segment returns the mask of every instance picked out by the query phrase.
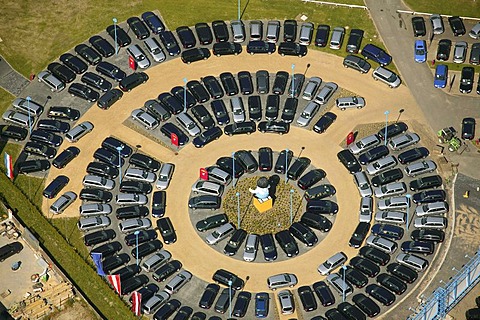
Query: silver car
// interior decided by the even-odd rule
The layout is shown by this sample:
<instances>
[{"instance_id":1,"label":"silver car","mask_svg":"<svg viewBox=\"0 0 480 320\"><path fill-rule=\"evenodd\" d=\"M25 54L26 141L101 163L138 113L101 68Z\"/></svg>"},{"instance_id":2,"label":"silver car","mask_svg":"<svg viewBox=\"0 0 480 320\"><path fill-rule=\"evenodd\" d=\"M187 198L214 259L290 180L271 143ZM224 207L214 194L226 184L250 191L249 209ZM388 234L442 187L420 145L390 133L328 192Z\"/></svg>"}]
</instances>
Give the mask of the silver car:
<instances>
[{"instance_id":1,"label":"silver car","mask_svg":"<svg viewBox=\"0 0 480 320\"><path fill-rule=\"evenodd\" d=\"M455 45L453 53L454 53L453 58L453 62L456 63L464 63L466 58L467 51L468 45L467 43L463 41L460 41L455 44Z\"/></svg>"},{"instance_id":2,"label":"silver car","mask_svg":"<svg viewBox=\"0 0 480 320\"><path fill-rule=\"evenodd\" d=\"M290 290L283 290L278 293L279 303L280 301L281 312L283 315L287 315L292 314L295 310L295 308L293 296Z\"/></svg>"},{"instance_id":3,"label":"silver car","mask_svg":"<svg viewBox=\"0 0 480 320\"><path fill-rule=\"evenodd\" d=\"M119 224L119 230L124 233L129 233L141 230L147 229L151 227L151 223L150 219L146 218L141 219L133 218L135 219L130 219L123 221Z\"/></svg>"},{"instance_id":4,"label":"silver car","mask_svg":"<svg viewBox=\"0 0 480 320\"><path fill-rule=\"evenodd\" d=\"M408 176L414 177L418 175L432 172L436 169L436 165L433 161L429 160L424 160L413 163L412 163L405 167L405 171Z\"/></svg>"},{"instance_id":5,"label":"silver car","mask_svg":"<svg viewBox=\"0 0 480 320\"><path fill-rule=\"evenodd\" d=\"M344 264L347 260L347 256L342 252L338 252L329 258L317 268L318 272L322 275L326 275L330 274L330 272Z\"/></svg>"},{"instance_id":6,"label":"silver car","mask_svg":"<svg viewBox=\"0 0 480 320\"><path fill-rule=\"evenodd\" d=\"M107 204L91 203L87 203L82 205L79 208L80 215L85 216L86 216L107 215L111 213L112 209L111 205Z\"/></svg>"},{"instance_id":7,"label":"silver car","mask_svg":"<svg viewBox=\"0 0 480 320\"><path fill-rule=\"evenodd\" d=\"M259 240L259 236L255 234L249 234L246 240L244 253L243 257L244 261L251 262L255 260L258 248Z\"/></svg>"},{"instance_id":8,"label":"silver car","mask_svg":"<svg viewBox=\"0 0 480 320\"><path fill-rule=\"evenodd\" d=\"M371 219L372 219L373 209L373 199L370 197L362 197L360 202L359 219L360 222L365 222L370 223Z\"/></svg>"},{"instance_id":9,"label":"silver car","mask_svg":"<svg viewBox=\"0 0 480 320\"><path fill-rule=\"evenodd\" d=\"M65 137L68 141L72 143L77 142L77 141L88 133L92 131L94 127L92 123L88 121L86 121L79 124L73 128L68 132L65 135Z\"/></svg>"},{"instance_id":10,"label":"silver car","mask_svg":"<svg viewBox=\"0 0 480 320\"><path fill-rule=\"evenodd\" d=\"M448 203L443 201L438 201L440 202L425 203L427 204L418 205L415 210L415 214L420 217L427 215L442 215L448 212L449 208Z\"/></svg>"},{"instance_id":11,"label":"silver car","mask_svg":"<svg viewBox=\"0 0 480 320\"><path fill-rule=\"evenodd\" d=\"M361 97L353 96L349 97L345 97L339 98L336 101L336 105L339 109L343 111L347 109L353 108L360 109L364 107L365 105L365 99Z\"/></svg>"},{"instance_id":12,"label":"silver car","mask_svg":"<svg viewBox=\"0 0 480 320\"><path fill-rule=\"evenodd\" d=\"M125 174L124 178L127 179L131 180L140 181L151 183L155 181L156 179L156 174L148 171L146 170L135 168L128 168L125 173Z\"/></svg>"},{"instance_id":13,"label":"silver car","mask_svg":"<svg viewBox=\"0 0 480 320\"><path fill-rule=\"evenodd\" d=\"M396 88L400 86L401 82L401 80L399 76L393 72L381 66L379 66L372 72L372 76L376 81L379 80L387 84L391 88Z\"/></svg>"},{"instance_id":14,"label":"silver car","mask_svg":"<svg viewBox=\"0 0 480 320\"><path fill-rule=\"evenodd\" d=\"M375 197L380 198L387 196L392 196L402 194L406 192L407 190L406 186L404 182L393 182L388 184L377 187L374 189L374 193Z\"/></svg>"},{"instance_id":15,"label":"silver car","mask_svg":"<svg viewBox=\"0 0 480 320\"><path fill-rule=\"evenodd\" d=\"M380 143L380 139L377 134L374 134L363 138L356 142L351 144L349 147L350 151L355 155L356 155L376 146Z\"/></svg>"},{"instance_id":16,"label":"silver car","mask_svg":"<svg viewBox=\"0 0 480 320\"><path fill-rule=\"evenodd\" d=\"M445 229L447 226L447 220L445 217L439 216L426 216L422 217L419 217L414 220L414 224L415 228L419 228L438 229Z\"/></svg>"},{"instance_id":17,"label":"silver car","mask_svg":"<svg viewBox=\"0 0 480 320\"><path fill-rule=\"evenodd\" d=\"M142 125L148 130L155 129L159 124L158 120L152 115L149 113L141 109L134 109L131 113L131 117Z\"/></svg>"},{"instance_id":18,"label":"silver car","mask_svg":"<svg viewBox=\"0 0 480 320\"><path fill-rule=\"evenodd\" d=\"M176 121L187 131L190 136L197 136L201 131L197 124L194 121L186 112L182 112L176 116Z\"/></svg>"},{"instance_id":19,"label":"silver car","mask_svg":"<svg viewBox=\"0 0 480 320\"><path fill-rule=\"evenodd\" d=\"M311 77L306 85L302 95L302 98L309 101L313 99L314 98L318 88L319 88L323 80L319 77Z\"/></svg>"},{"instance_id":20,"label":"silver car","mask_svg":"<svg viewBox=\"0 0 480 320\"><path fill-rule=\"evenodd\" d=\"M151 37L145 40L144 41L144 45L146 49L152 57L156 62L161 62L165 60L166 56L156 39Z\"/></svg>"},{"instance_id":21,"label":"silver car","mask_svg":"<svg viewBox=\"0 0 480 320\"><path fill-rule=\"evenodd\" d=\"M391 254L396 251L397 247L397 243L391 240L384 238L380 236L370 235L366 240L367 245L371 246L389 254Z\"/></svg>"},{"instance_id":22,"label":"silver car","mask_svg":"<svg viewBox=\"0 0 480 320\"><path fill-rule=\"evenodd\" d=\"M375 215L375 221L385 223L401 224L405 224L406 220L406 215L404 212L392 211L378 211Z\"/></svg>"},{"instance_id":23,"label":"silver car","mask_svg":"<svg viewBox=\"0 0 480 320\"><path fill-rule=\"evenodd\" d=\"M389 198L381 199L377 201L377 205L380 210L390 210L401 209L405 209L410 206L410 202L406 196L395 196Z\"/></svg>"},{"instance_id":24,"label":"silver car","mask_svg":"<svg viewBox=\"0 0 480 320\"><path fill-rule=\"evenodd\" d=\"M400 150L417 143L420 141L420 137L416 134L414 133L407 132L403 134L395 137L390 140L388 144L391 149L394 150Z\"/></svg>"},{"instance_id":25,"label":"silver car","mask_svg":"<svg viewBox=\"0 0 480 320\"><path fill-rule=\"evenodd\" d=\"M242 100L240 97L234 97L230 99L230 103L233 116L234 123L240 123L245 121L245 112Z\"/></svg>"},{"instance_id":26,"label":"silver car","mask_svg":"<svg viewBox=\"0 0 480 320\"><path fill-rule=\"evenodd\" d=\"M97 188L105 190L112 190L115 186L115 181L112 180L107 178L94 175L85 175L83 179L82 184L86 187Z\"/></svg>"},{"instance_id":27,"label":"silver car","mask_svg":"<svg viewBox=\"0 0 480 320\"><path fill-rule=\"evenodd\" d=\"M430 20L432 25L433 33L436 34L443 34L444 32L444 27L442 17L438 14L433 14L430 16Z\"/></svg>"},{"instance_id":28,"label":"silver car","mask_svg":"<svg viewBox=\"0 0 480 320\"><path fill-rule=\"evenodd\" d=\"M271 276L267 279L267 285L269 289L274 290L279 289L277 288L287 287L287 286L291 287L295 286L298 282L296 275L289 273L281 273L283 274L279 274Z\"/></svg>"},{"instance_id":29,"label":"silver car","mask_svg":"<svg viewBox=\"0 0 480 320\"><path fill-rule=\"evenodd\" d=\"M206 242L211 245L215 244L227 237L235 231L235 227L230 223L226 223L216 229L205 238Z\"/></svg>"},{"instance_id":30,"label":"silver car","mask_svg":"<svg viewBox=\"0 0 480 320\"><path fill-rule=\"evenodd\" d=\"M142 205L146 204L148 200L146 196L142 194L124 193L120 193L116 195L116 204L121 206L132 205Z\"/></svg>"},{"instance_id":31,"label":"silver car","mask_svg":"<svg viewBox=\"0 0 480 320\"><path fill-rule=\"evenodd\" d=\"M95 229L104 228L105 228L109 226L111 222L109 218L105 216L99 216L95 217L81 218L77 224L78 228L82 231L87 231Z\"/></svg>"},{"instance_id":32,"label":"silver car","mask_svg":"<svg viewBox=\"0 0 480 320\"><path fill-rule=\"evenodd\" d=\"M316 102L310 101L306 106L301 114L297 120L297 124L302 127L304 127L308 126L312 119L313 118L314 118L320 107Z\"/></svg>"},{"instance_id":33,"label":"silver car","mask_svg":"<svg viewBox=\"0 0 480 320\"><path fill-rule=\"evenodd\" d=\"M394 156L387 156L371 163L366 167L366 170L368 174L373 175L385 170L391 168L395 167L397 165L397 161Z\"/></svg>"}]
</instances>

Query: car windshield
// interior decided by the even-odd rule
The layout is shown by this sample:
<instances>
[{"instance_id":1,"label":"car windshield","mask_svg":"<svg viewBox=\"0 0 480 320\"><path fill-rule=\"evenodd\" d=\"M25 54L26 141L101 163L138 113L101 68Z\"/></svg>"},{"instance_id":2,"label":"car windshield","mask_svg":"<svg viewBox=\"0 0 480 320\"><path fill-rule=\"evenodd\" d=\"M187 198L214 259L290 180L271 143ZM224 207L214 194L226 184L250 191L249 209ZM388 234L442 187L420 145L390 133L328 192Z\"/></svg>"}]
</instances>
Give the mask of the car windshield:
<instances>
[{"instance_id":1,"label":"car windshield","mask_svg":"<svg viewBox=\"0 0 480 320\"><path fill-rule=\"evenodd\" d=\"M446 79L445 74L436 73L435 78L438 80L444 80Z\"/></svg>"}]
</instances>

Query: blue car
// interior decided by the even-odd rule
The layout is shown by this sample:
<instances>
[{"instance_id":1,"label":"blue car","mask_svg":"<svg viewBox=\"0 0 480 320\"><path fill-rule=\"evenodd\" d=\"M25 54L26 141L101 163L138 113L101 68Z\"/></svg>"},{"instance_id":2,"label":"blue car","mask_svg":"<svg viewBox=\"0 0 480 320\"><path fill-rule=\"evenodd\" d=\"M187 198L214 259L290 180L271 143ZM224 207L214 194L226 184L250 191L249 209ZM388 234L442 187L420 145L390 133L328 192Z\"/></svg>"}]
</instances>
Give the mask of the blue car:
<instances>
[{"instance_id":1,"label":"blue car","mask_svg":"<svg viewBox=\"0 0 480 320\"><path fill-rule=\"evenodd\" d=\"M258 318L264 318L268 316L269 310L269 294L265 292L261 292L256 294L255 299L255 316Z\"/></svg>"},{"instance_id":2,"label":"blue car","mask_svg":"<svg viewBox=\"0 0 480 320\"><path fill-rule=\"evenodd\" d=\"M423 63L426 61L427 57L427 53L426 44L425 40L417 40L415 41L414 52L415 62L419 63Z\"/></svg>"},{"instance_id":3,"label":"blue car","mask_svg":"<svg viewBox=\"0 0 480 320\"><path fill-rule=\"evenodd\" d=\"M434 80L434 87L437 88L445 88L447 83L448 75L448 66L446 65L438 64L436 68Z\"/></svg>"}]
</instances>

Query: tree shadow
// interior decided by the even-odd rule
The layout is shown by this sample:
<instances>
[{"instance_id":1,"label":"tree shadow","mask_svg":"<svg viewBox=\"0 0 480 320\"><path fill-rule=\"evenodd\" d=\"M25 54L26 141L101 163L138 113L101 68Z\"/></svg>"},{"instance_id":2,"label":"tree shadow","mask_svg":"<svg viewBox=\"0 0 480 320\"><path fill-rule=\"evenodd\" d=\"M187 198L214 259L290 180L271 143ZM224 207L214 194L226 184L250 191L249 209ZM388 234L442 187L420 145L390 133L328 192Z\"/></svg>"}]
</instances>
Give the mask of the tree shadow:
<instances>
[{"instance_id":1,"label":"tree shadow","mask_svg":"<svg viewBox=\"0 0 480 320\"><path fill-rule=\"evenodd\" d=\"M245 13L248 6L250 2L250 0L247 0L247 1L241 12L240 19L241 21L243 17L243 16Z\"/></svg>"},{"instance_id":2,"label":"tree shadow","mask_svg":"<svg viewBox=\"0 0 480 320\"><path fill-rule=\"evenodd\" d=\"M273 205L275 202L276 198L275 194L276 194L277 187L280 181L280 177L276 174L268 178L270 187L269 190L269 195L272 199Z\"/></svg>"}]
</instances>

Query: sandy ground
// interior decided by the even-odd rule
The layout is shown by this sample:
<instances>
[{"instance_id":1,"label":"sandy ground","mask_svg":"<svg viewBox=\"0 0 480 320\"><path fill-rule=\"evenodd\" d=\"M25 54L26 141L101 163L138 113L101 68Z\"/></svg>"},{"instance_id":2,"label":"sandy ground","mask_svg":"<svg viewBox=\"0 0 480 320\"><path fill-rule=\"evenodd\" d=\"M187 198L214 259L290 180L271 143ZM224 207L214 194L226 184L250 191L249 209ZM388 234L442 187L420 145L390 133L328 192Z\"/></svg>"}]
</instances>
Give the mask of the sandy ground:
<instances>
[{"instance_id":1,"label":"sandy ground","mask_svg":"<svg viewBox=\"0 0 480 320\"><path fill-rule=\"evenodd\" d=\"M91 121L95 126L94 131L75 144L81 149L81 154L66 169L71 181L66 189L79 193L82 187L81 183L87 164L92 160L94 151L105 137L113 135L133 145L142 145L141 151L165 162L173 162L176 166L174 177L168 191L167 213L176 228L179 240L168 248L174 257L183 263L184 267L203 280L209 281L214 271L219 268L225 268L243 277L250 276L246 289L252 291L262 291L266 289L266 278L274 273L293 272L299 277L299 285L310 284L321 279L315 268L327 258L338 251L343 251L351 258L357 251L347 246L348 240L358 221L358 205L360 197L351 176L337 160L336 154L340 149L339 144L357 124L385 121L384 110L390 110L390 120L395 119L400 109L405 109L401 120L415 120L420 123L426 123L424 116L405 86L393 90L381 83L373 81L370 75L362 75L355 71L343 68L341 58L312 50L306 58L251 55L244 53L239 56L213 58L187 66L178 59L147 70L150 77L149 82L127 94L107 112L93 106L79 121ZM292 149L298 156L301 146L306 147L302 155L310 158L313 165L326 171L330 182L338 189L337 198L340 209L333 228L324 240L312 250L294 259L272 263L256 263L254 267L248 263L231 259L209 248L196 234L189 220L187 205L190 185L198 178L198 168L213 164L218 157L230 155L232 151L243 149L256 149L263 146L270 146L273 150ZM196 79L206 75L217 75L225 71L237 72L243 70L254 72L263 68L271 73L280 70L290 71L292 62L296 64L296 72L304 72L307 62L311 64L305 77L319 76L325 81L334 81L341 87L365 97L367 104L362 110L333 111L338 115L338 119L326 133L321 135L294 126L286 136L268 135L258 133L248 136L224 137L200 150L191 145L186 146L178 155L121 124L130 114L133 109L142 106L144 102L177 85L183 85L183 78ZM77 217L80 203L78 199L61 217ZM52 168L47 183L60 173L56 168ZM43 209L46 213L51 201L44 200Z\"/></svg>"}]
</instances>

